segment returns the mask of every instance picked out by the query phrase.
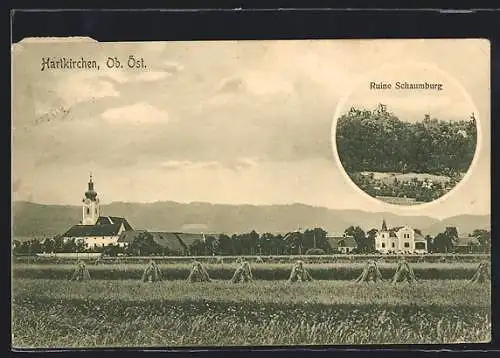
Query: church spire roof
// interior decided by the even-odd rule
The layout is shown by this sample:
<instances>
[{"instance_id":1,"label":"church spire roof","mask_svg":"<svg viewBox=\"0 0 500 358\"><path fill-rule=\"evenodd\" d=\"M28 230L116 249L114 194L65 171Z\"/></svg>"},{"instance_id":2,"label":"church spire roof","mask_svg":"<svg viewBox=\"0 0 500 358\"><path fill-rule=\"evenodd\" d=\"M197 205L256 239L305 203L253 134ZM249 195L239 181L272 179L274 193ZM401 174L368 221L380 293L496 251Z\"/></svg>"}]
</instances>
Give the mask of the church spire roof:
<instances>
[{"instance_id":1,"label":"church spire roof","mask_svg":"<svg viewBox=\"0 0 500 358\"><path fill-rule=\"evenodd\" d=\"M383 219L382 227L382 231L387 231L387 227L385 219Z\"/></svg>"},{"instance_id":2,"label":"church spire roof","mask_svg":"<svg viewBox=\"0 0 500 358\"><path fill-rule=\"evenodd\" d=\"M90 173L90 178L88 184L88 189L85 193L85 197L91 200L95 201L96 197L97 197L97 193L94 189L94 184L92 180L92 173Z\"/></svg>"}]
</instances>

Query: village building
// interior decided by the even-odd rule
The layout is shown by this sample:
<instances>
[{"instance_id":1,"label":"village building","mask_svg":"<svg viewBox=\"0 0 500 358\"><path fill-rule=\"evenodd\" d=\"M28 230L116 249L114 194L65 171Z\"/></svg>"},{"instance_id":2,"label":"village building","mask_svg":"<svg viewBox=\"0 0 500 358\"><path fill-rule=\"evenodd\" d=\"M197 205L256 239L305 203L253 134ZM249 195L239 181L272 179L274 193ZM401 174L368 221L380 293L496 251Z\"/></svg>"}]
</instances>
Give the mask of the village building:
<instances>
[{"instance_id":1,"label":"village building","mask_svg":"<svg viewBox=\"0 0 500 358\"><path fill-rule=\"evenodd\" d=\"M201 233L191 233L169 232L142 230L135 230L125 218L116 216L105 216L101 215L100 201L94 187L94 183L91 175L88 184L88 188L84 195L82 202L82 219L80 223L73 226L62 235L64 240L74 239L76 241L83 241L86 249L90 249L112 245L116 245L122 247L126 247L132 243L140 234L147 233L152 236L153 240L166 250L170 254L178 255L199 254L204 254L198 248L200 243L204 242L207 236Z\"/></svg>"},{"instance_id":2,"label":"village building","mask_svg":"<svg viewBox=\"0 0 500 358\"><path fill-rule=\"evenodd\" d=\"M333 252L350 253L357 249L358 246L353 236L342 234L343 235L327 234L326 239L332 251Z\"/></svg>"},{"instance_id":3,"label":"village building","mask_svg":"<svg viewBox=\"0 0 500 358\"><path fill-rule=\"evenodd\" d=\"M195 252L196 242L204 242L205 238L205 235L200 233L189 233L169 232L142 230L134 230L130 231L123 231L118 239L117 243L121 246L126 246L131 244L139 235L147 233L147 234L151 235L152 239L163 248L168 250L169 254L184 256L182 255L203 254L200 252Z\"/></svg>"},{"instance_id":4,"label":"village building","mask_svg":"<svg viewBox=\"0 0 500 358\"><path fill-rule=\"evenodd\" d=\"M479 248L480 247L480 243L477 237L471 236L459 236L453 243L453 251L456 253L472 253L476 252Z\"/></svg>"},{"instance_id":5,"label":"village building","mask_svg":"<svg viewBox=\"0 0 500 358\"><path fill-rule=\"evenodd\" d=\"M100 203L97 193L94 188L91 174L88 186L88 190L84 193L84 197L82 201L82 221L78 224L73 226L61 236L66 240L73 239L76 241L83 241L88 249L107 246L111 244L123 246L118 240L123 232L132 231L132 227L125 218L114 216L101 216Z\"/></svg>"},{"instance_id":6,"label":"village building","mask_svg":"<svg viewBox=\"0 0 500 358\"><path fill-rule=\"evenodd\" d=\"M377 231L375 238L375 249L382 253L427 253L427 242L419 230L406 226L397 227L388 229L385 220L383 220L381 230Z\"/></svg>"}]
</instances>

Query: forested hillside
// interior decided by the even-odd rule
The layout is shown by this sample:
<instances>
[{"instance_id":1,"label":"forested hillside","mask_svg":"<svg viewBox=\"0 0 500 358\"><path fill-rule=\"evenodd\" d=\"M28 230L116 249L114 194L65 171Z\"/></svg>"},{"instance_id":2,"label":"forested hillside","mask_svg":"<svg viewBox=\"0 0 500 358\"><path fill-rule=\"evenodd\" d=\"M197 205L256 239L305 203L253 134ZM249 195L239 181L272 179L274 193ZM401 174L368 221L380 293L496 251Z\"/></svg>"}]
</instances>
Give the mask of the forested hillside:
<instances>
[{"instance_id":1,"label":"forested hillside","mask_svg":"<svg viewBox=\"0 0 500 358\"><path fill-rule=\"evenodd\" d=\"M467 171L474 156L476 147L477 133L475 118L467 118L468 114L464 114L464 119L455 121L445 121L434 118L427 114L422 114L422 121L414 122L406 122L387 109L385 105L379 105L377 109L371 110L353 108L338 119L336 131L336 140L337 150L343 166L347 172L393 172L404 173L410 172L452 176L456 173L462 173Z\"/></svg>"}]
</instances>

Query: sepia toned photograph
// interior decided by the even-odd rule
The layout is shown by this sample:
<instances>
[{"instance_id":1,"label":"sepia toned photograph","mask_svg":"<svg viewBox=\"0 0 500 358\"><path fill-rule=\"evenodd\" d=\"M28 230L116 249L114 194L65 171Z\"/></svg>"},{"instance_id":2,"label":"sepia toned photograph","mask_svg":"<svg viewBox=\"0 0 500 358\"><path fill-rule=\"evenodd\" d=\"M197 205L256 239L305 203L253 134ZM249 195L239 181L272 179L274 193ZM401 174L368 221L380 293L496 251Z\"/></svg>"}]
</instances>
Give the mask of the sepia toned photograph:
<instances>
[{"instance_id":1,"label":"sepia toned photograph","mask_svg":"<svg viewBox=\"0 0 500 358\"><path fill-rule=\"evenodd\" d=\"M404 205L413 205L427 203L441 198L461 182L472 164L477 147L478 135L476 114L477 110L465 89L447 76L427 65L419 63L389 66L370 76L385 81L367 81L353 91L346 104L350 108L336 120L336 135L334 139L340 160L350 179L363 191L373 197L391 204Z\"/></svg>"},{"instance_id":2,"label":"sepia toned photograph","mask_svg":"<svg viewBox=\"0 0 500 358\"><path fill-rule=\"evenodd\" d=\"M90 38L26 38L12 45L12 238L11 277L12 347L16 349L157 348L206 347L382 345L486 343L491 342L490 95L490 43L481 39L190 41L101 43Z\"/></svg>"}]
</instances>

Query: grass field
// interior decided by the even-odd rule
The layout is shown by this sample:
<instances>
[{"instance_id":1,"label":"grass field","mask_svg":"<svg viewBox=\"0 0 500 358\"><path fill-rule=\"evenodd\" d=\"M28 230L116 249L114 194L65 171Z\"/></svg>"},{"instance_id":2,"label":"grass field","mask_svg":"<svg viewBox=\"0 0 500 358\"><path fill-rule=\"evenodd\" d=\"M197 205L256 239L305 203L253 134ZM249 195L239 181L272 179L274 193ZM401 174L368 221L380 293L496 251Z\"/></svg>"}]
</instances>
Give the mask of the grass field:
<instances>
[{"instance_id":1,"label":"grass field","mask_svg":"<svg viewBox=\"0 0 500 358\"><path fill-rule=\"evenodd\" d=\"M416 277L425 280L463 280L470 279L477 268L478 263L412 263ZM15 264L13 268L13 277L17 279L23 278L64 280L70 278L75 266L67 264ZM305 266L315 280L352 280L359 276L363 269L365 264L361 262L347 263L309 264ZM117 264L87 265L92 279L120 280L136 280L142 277L145 264ZM290 274L291 264L263 264L251 264L253 276L259 280L287 280ZM191 267L191 263L181 263L177 264L159 264L160 269L167 280L183 280L188 277ZM210 276L215 279L230 280L238 264L207 264L206 267ZM397 263L389 263L379 262L379 267L383 277L387 279L391 278L397 267Z\"/></svg>"},{"instance_id":2,"label":"grass field","mask_svg":"<svg viewBox=\"0 0 500 358\"><path fill-rule=\"evenodd\" d=\"M425 203L425 202L420 201L416 201L416 199L410 198L397 197L383 196L376 196L377 199L381 200L390 204L403 205L417 205Z\"/></svg>"},{"instance_id":3,"label":"grass field","mask_svg":"<svg viewBox=\"0 0 500 358\"><path fill-rule=\"evenodd\" d=\"M367 260L373 259L379 262L396 263L403 257L399 254L327 254L325 255L281 255L265 256L259 257L267 264L279 263L286 264L293 264L299 259L308 264L317 263L325 263L329 264L334 263L366 263ZM87 253L80 253L78 257L71 253L58 253L57 256L15 256L13 259L13 265L25 264L48 265L75 264L78 260L82 260L93 266L97 260L101 264L148 264L152 257L123 256L121 257L89 257ZM411 263L477 263L481 261L491 261L491 255L483 253L469 254L457 253L439 254L435 253L433 254L422 254L404 255L404 258ZM239 256L197 256L196 259L204 264L217 263L221 259L225 264L234 263L239 259L243 257L252 264L257 263L258 256L253 255L245 256L237 255ZM189 264L193 261L193 256L153 256L155 262L159 264Z\"/></svg>"},{"instance_id":4,"label":"grass field","mask_svg":"<svg viewBox=\"0 0 500 358\"><path fill-rule=\"evenodd\" d=\"M293 285L283 281L258 281L247 284L231 284L226 281L190 284L179 281L167 281L156 283L142 283L138 281L95 280L82 283L45 279L15 279L13 287L13 345L17 347L100 347L128 346L157 347L203 346L379 344L489 342L491 331L490 285L469 285L463 280L445 280L421 281L414 286L406 284L392 285L386 282L358 284L347 281L317 281Z\"/></svg>"},{"instance_id":5,"label":"grass field","mask_svg":"<svg viewBox=\"0 0 500 358\"><path fill-rule=\"evenodd\" d=\"M408 173L388 172L362 172L363 175L373 174L375 180L380 180L385 183L389 185L393 183L395 177L400 182L406 181L410 181L414 179L421 181L426 180L430 180L434 182L445 183L449 181L450 177L442 175L436 175L425 173L416 173L412 172Z\"/></svg>"}]
</instances>

